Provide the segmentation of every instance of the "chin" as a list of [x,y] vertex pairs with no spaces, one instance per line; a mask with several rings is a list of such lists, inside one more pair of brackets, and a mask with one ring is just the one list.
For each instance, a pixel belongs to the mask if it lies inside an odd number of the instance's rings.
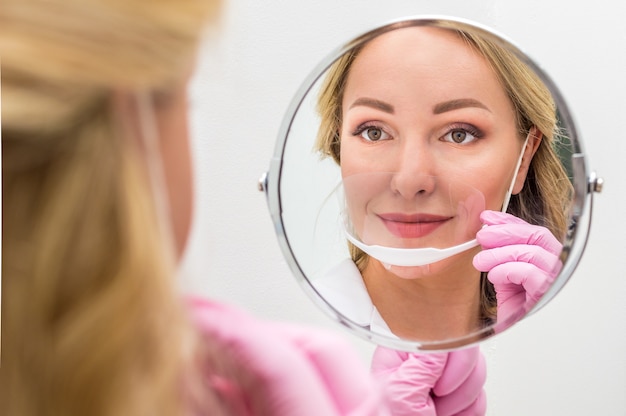
[[392,266],[389,268],[386,267],[387,270],[399,278],[408,280],[412,280],[416,279],[425,278],[432,275],[436,273],[437,265],[436,263],[422,266],[413,266],[409,267],[403,266]]
[[399,278],[409,280],[432,277],[436,275],[440,278],[447,276],[454,278],[454,276],[478,273],[472,264],[472,260],[475,254],[480,250],[480,246],[472,249],[443,260],[423,266],[398,266],[384,267],[390,272]]

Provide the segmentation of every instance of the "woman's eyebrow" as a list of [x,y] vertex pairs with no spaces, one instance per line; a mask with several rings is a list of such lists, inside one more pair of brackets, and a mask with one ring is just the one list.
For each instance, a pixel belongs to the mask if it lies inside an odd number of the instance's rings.
[[491,112],[488,107],[479,101],[471,98],[462,98],[443,102],[438,104],[434,106],[433,110],[433,114],[440,114],[445,112],[454,110],[462,108],[471,107],[481,108]]
[[356,106],[365,106],[380,110],[387,113],[394,114],[394,107],[387,103],[376,99],[365,97],[360,97],[351,104],[349,108],[352,108]]

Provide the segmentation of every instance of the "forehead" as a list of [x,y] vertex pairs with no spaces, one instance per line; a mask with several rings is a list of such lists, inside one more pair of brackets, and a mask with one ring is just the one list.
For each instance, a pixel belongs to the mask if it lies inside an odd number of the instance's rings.
[[384,34],[366,44],[355,59],[350,68],[344,93],[344,101],[358,95],[374,95],[381,98],[390,97],[395,101],[403,96],[414,101],[417,96],[422,98],[442,101],[452,98],[474,98],[501,104],[509,101],[505,91],[486,58],[481,55],[464,39],[454,32],[445,29],[425,27],[412,27],[395,30]]

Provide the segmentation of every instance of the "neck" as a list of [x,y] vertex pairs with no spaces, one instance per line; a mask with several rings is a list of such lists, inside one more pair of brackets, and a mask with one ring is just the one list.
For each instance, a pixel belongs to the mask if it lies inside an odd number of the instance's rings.
[[480,273],[472,265],[472,258],[480,248],[476,248],[431,265],[422,267],[400,268],[392,267],[389,271],[377,260],[370,258],[362,273],[365,284],[373,303],[393,333],[402,338],[424,341],[439,341],[468,335],[480,328]]

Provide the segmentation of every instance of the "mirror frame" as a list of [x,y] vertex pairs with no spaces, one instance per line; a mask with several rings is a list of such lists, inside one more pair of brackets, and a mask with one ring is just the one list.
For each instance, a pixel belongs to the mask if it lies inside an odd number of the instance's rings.
[[[264,173],[259,182],[259,190],[265,192],[268,206],[280,247],[289,267],[299,284],[316,305],[332,318],[360,337],[385,347],[411,352],[420,351],[447,351],[481,342],[506,330],[514,324],[539,310],[555,297],[570,279],[582,256],[587,242],[591,221],[593,193],[601,191],[603,180],[590,171],[572,114],[557,86],[542,68],[507,37],[485,26],[462,18],[440,15],[418,15],[399,18],[384,23],[347,42],[327,55],[307,76],[292,99],[282,122],[268,172]],[[432,342],[422,342],[390,338],[360,327],[341,314],[316,291],[298,264],[285,231],[282,216],[282,203],[280,191],[283,157],[292,124],[303,102],[316,82],[322,77],[334,61],[353,48],[389,31],[412,26],[439,26],[445,21],[458,23],[497,42],[514,53],[517,57],[539,76],[553,96],[561,123],[567,133],[572,145],[572,161],[574,193],[570,218],[571,225],[564,242],[561,257],[566,256],[560,273],[548,290],[525,316],[510,322],[504,321],[462,337]],[[480,336],[484,331],[486,336]]]

